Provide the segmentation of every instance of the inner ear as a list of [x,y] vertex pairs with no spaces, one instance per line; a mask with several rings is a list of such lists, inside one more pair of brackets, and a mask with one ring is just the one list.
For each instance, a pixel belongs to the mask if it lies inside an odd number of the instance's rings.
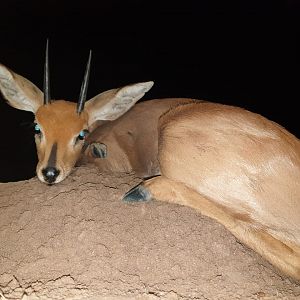
[[35,113],[42,104],[43,106],[43,92],[36,86],[31,82],[25,78],[12,71],[0,63],[0,89],[4,97],[8,102],[8,104],[15,108],[26,111],[30,111]]
[[114,120],[118,118],[128,111],[138,100],[142,98],[147,91],[152,87],[154,83],[150,81],[130,85],[117,89],[110,90],[100,94],[91,99],[86,103],[85,108],[89,116],[89,127],[98,120]]

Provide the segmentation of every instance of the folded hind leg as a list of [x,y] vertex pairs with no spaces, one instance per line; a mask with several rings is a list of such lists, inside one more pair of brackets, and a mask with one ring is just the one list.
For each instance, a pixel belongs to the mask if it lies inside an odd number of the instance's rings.
[[162,175],[150,179],[145,181],[141,184],[138,185],[126,193],[123,198],[123,201],[128,202],[137,202],[148,201],[152,199],[179,204],[191,207],[199,211],[203,214],[210,217],[217,219],[227,219],[227,224],[234,226],[234,219],[229,215],[226,217],[223,210],[210,200],[206,198],[197,192],[193,189],[180,182],[172,180]]
[[300,248],[295,245],[289,245],[275,238],[271,235],[259,224],[246,215],[241,214],[231,210],[230,207],[223,207],[211,200],[203,196],[191,188],[182,183],[163,176],[158,176],[149,180],[145,181],[131,190],[124,196],[123,201],[130,202],[145,201],[155,199],[162,201],[174,203],[191,207],[203,214],[216,220],[222,224],[242,242],[257,252],[284,273],[300,281]]

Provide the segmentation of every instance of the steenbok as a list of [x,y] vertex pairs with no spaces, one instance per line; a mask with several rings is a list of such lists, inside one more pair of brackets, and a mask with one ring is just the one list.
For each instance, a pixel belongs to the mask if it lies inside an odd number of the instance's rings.
[[[128,202],[155,199],[189,206],[221,223],[241,241],[259,253],[282,272],[300,281],[300,144],[297,138],[279,125],[259,115],[240,108],[197,100],[176,98],[151,100],[135,104],[152,87],[153,82],[143,82],[104,92],[85,102],[87,90],[91,56],[89,58],[79,99],[77,104],[63,100],[51,100],[49,90],[48,53],[45,64],[44,93],[31,82],[0,64],[0,90],[10,105],[16,108],[33,112],[35,116],[35,137],[39,161],[37,167],[37,176],[43,182],[50,184],[59,183],[70,173],[76,162],[85,161],[93,162],[98,165],[100,171],[114,171],[135,172],[143,178],[152,177],[131,190],[122,199]],[[89,152],[85,149],[89,145]]]
[[77,104],[69,101],[51,99],[50,94],[48,55],[48,44],[47,42],[44,75],[44,93],[30,81],[14,72],[0,63],[0,89],[4,97],[10,105],[18,109],[33,112],[35,116],[34,126],[36,147],[38,156],[38,163],[36,169],[37,176],[44,183],[53,184],[60,182],[68,176],[76,163],[95,163],[101,171],[135,172],[139,176],[145,178],[159,174],[159,168],[157,158],[157,125],[159,116],[180,103],[186,103],[192,100],[178,99],[153,100],[142,102],[135,106],[134,105],[153,85],[152,81],[134,84],[119,88],[106,91],[86,101],[87,90],[91,58],[90,53],[85,74]]

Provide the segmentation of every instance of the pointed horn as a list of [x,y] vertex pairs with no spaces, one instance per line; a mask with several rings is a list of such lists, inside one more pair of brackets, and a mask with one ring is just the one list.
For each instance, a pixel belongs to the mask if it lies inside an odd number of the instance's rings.
[[86,68],[86,70],[84,75],[84,79],[81,86],[80,94],[79,99],[77,105],[77,113],[79,114],[83,111],[86,98],[87,94],[88,83],[89,79],[90,68],[91,62],[92,51],[90,49],[89,56]]
[[49,41],[47,38],[46,49],[45,59],[44,70],[44,105],[49,104],[50,102],[50,81],[49,74],[50,76],[49,69],[49,65],[48,48]]

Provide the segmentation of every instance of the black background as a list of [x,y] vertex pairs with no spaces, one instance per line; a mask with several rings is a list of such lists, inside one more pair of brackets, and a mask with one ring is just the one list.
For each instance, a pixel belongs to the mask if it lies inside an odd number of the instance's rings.
[[[265,116],[279,123],[299,137],[300,133],[298,125],[298,77],[299,69],[296,63],[297,50],[299,7],[298,1],[279,2],[271,0],[207,1],[139,1],[135,0],[127,1],[116,0],[98,1],[11,1],[1,2],[0,21],[0,62],[35,83],[38,87],[42,88],[43,64],[46,39],[50,39],[51,94],[54,99],[77,100],[89,49],[93,50],[92,67],[88,95],[88,99],[105,90],[136,82],[155,80],[155,86],[146,94],[145,99],[168,97],[191,97],[241,106]],[[5,182],[29,178],[35,175],[36,156],[32,130],[26,124],[33,121],[33,114],[10,108],[0,97],[0,124],[1,128],[0,161],[0,181]]]

